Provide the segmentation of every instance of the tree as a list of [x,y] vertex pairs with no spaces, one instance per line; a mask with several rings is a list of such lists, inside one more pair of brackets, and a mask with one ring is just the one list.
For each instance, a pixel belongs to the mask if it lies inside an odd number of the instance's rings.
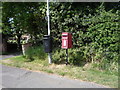
[[34,12],[38,9],[38,5],[40,4],[36,3],[28,3],[20,2],[22,3],[17,3],[11,2],[13,3],[8,2],[4,2],[6,3],[3,3],[3,8],[2,17],[3,15],[2,21],[3,25],[2,29],[4,34],[7,34],[11,36],[11,35],[15,37],[16,35],[17,39],[18,48],[20,48],[20,39],[22,34],[26,33],[30,33],[30,30],[36,29],[38,27],[29,27],[31,26],[30,22],[31,23],[35,22],[31,20],[30,21],[31,17],[34,17]]

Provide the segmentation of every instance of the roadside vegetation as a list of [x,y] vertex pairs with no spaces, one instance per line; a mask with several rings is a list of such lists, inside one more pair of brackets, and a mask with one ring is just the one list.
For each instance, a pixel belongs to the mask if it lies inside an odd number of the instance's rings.
[[89,63],[84,66],[80,66],[68,65],[67,66],[64,64],[57,64],[53,63],[50,65],[49,66],[47,58],[43,60],[44,59],[37,59],[36,57],[36,59],[32,61],[28,61],[28,59],[27,59],[23,56],[15,56],[17,57],[13,57],[5,60],[0,61],[3,65],[12,66],[12,67],[16,67],[29,70],[36,71],[36,72],[41,71],[52,74],[56,74],[62,76],[74,79],[78,79],[79,80],[92,82],[103,85],[107,87],[116,88],[118,88],[118,73],[112,73],[108,71],[98,70],[94,68],[90,68],[92,67],[92,64]]
[[[52,58],[52,63],[50,66],[48,63],[48,58],[46,53],[44,53],[43,48],[42,46],[34,46],[36,47],[31,47],[26,51],[26,55],[24,57],[23,55],[14,57],[4,60],[0,61],[3,65],[11,66],[26,69],[36,71],[41,71],[46,72],[51,74],[55,74],[71,78],[86,81],[94,82],[99,84],[104,85],[108,87],[117,88],[118,86],[118,73],[117,71],[109,70],[106,69],[106,70],[99,69],[97,65],[99,65],[96,63],[87,63],[81,60],[81,62],[76,64],[76,63],[77,62],[72,59],[80,60],[79,58],[82,57],[78,55],[78,52],[79,50],[69,50],[69,62],[70,64],[66,66],[65,63],[65,50],[59,50],[54,52]],[[70,55],[71,51],[72,52],[74,51],[74,55]],[[73,57],[76,56],[75,58]],[[73,63],[75,64],[72,64]]]
[[[9,40],[10,36],[11,37],[15,38],[14,41],[18,46],[19,50],[21,50],[21,44],[23,44],[22,35],[29,34],[31,38],[29,42],[33,44],[27,50],[25,55],[12,58],[9,60],[3,60],[2,63],[8,65],[27,69],[32,70],[44,71],[50,73],[55,73],[63,76],[67,76],[87,81],[90,81],[112,87],[118,87],[118,61],[120,56],[119,53],[120,49],[119,45],[120,45],[119,39],[120,33],[120,14],[119,16],[120,10],[119,11],[120,6],[119,3],[108,3],[102,2],[97,3],[89,2],[91,3],[75,2],[69,2],[62,3],[58,2],[54,3],[50,3],[50,9],[51,31],[51,35],[53,39],[53,45],[52,60],[53,64],[48,65],[47,56],[44,52],[42,38],[43,40],[43,35],[47,34],[47,22],[45,18],[46,16],[46,3],[43,2],[39,3],[12,3],[7,2],[3,3],[2,22],[3,23],[2,28],[2,32],[6,37],[8,42],[14,42]],[[68,32],[72,33],[73,44],[73,48],[69,49],[69,64],[67,67],[65,64],[65,50],[61,49],[61,32]]]

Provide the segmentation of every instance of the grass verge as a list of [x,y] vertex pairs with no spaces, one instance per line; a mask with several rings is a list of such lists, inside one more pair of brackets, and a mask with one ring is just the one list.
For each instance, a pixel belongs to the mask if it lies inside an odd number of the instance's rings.
[[28,62],[24,62],[26,61],[24,57],[23,59],[23,56],[15,56],[17,57],[13,57],[5,60],[1,60],[0,63],[4,64],[4,65],[17,67],[31,70],[38,71],[42,71],[53,74],[56,74],[68,77],[73,79],[77,79],[85,81],[94,82],[99,84],[104,85],[108,87],[114,88],[118,88],[118,75],[116,74],[112,74],[105,71],[101,71],[93,69],[90,69],[88,66],[87,68],[74,66],[69,66],[71,65],[66,66],[65,64],[57,65],[58,64],[53,64],[49,65],[47,59],[45,60],[35,59],[34,61]]

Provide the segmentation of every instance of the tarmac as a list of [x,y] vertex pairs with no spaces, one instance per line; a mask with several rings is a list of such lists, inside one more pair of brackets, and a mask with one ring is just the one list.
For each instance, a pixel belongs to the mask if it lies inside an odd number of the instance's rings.
[[1,68],[2,66],[2,74],[0,74],[0,75],[2,78],[2,87],[9,88],[108,88],[106,87],[105,86],[90,82],[83,81],[77,80],[72,79],[56,75],[49,74],[42,72],[35,72],[27,70],[17,68],[13,67],[3,66],[5,65],[0,65]]
[[[76,80],[65,77],[57,75],[45,73],[43,72],[39,72],[31,71],[23,69],[12,67],[7,66],[3,65],[0,64],[0,88],[93,88],[97,90],[98,88],[101,89],[101,88],[107,90],[107,89],[112,90],[114,89],[111,89],[105,86],[97,84],[92,82],[88,82],[79,80]],[[21,54],[17,53],[14,53],[16,54],[6,55],[1,55],[0,57],[3,57],[1,58],[0,59],[1,60],[6,59],[12,57],[13,57]]]

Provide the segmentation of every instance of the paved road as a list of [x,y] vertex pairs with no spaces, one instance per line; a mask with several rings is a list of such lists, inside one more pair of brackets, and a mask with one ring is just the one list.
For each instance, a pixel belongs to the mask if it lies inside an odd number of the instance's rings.
[[16,68],[0,65],[1,68],[2,66],[2,74],[1,73],[0,76],[2,75],[2,82],[2,86],[8,88],[105,88],[104,86],[93,83],[87,82],[76,80],[71,79],[63,77],[62,77],[55,75],[51,75],[46,73],[40,72],[34,72],[22,69]]
[[0,55],[0,60],[1,60],[9,58],[20,55],[22,54],[19,52],[16,53],[12,53],[8,55]]

